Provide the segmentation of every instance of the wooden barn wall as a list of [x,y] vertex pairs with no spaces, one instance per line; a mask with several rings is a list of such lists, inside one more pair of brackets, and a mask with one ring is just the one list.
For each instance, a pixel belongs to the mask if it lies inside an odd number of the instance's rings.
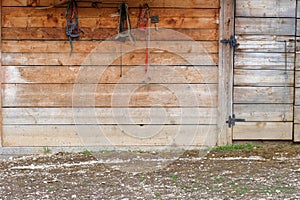
[[[108,5],[98,8],[92,8],[90,3],[79,3],[79,22],[85,33],[78,40],[74,41],[74,50],[71,56],[69,42],[65,34],[65,8],[37,9],[36,8],[62,2],[58,0],[2,0],[2,68],[3,74],[2,87],[3,109],[3,146],[71,146],[84,145],[78,134],[78,129],[85,130],[89,138],[94,141],[93,145],[104,145],[99,138],[92,138],[95,125],[101,126],[104,132],[108,133],[110,138],[117,140],[124,145],[160,145],[171,144],[174,138],[172,134],[185,125],[186,137],[189,137],[189,128],[198,127],[194,145],[207,143],[205,134],[216,133],[218,72],[218,27],[219,1],[193,0],[178,1],[168,0],[148,1],[152,15],[158,14],[160,18],[159,28],[169,28],[184,34],[190,37],[204,47],[212,59],[214,64],[200,63],[192,68],[186,61],[170,52],[160,51],[151,51],[151,63],[155,72],[148,86],[135,79],[144,71],[145,55],[144,51],[131,52],[114,61],[107,69],[97,84],[97,93],[94,112],[97,119],[96,124],[75,124],[73,117],[72,100],[72,94],[77,76],[80,70],[80,66],[90,51],[104,40],[113,36],[117,33],[118,17],[112,17],[117,11],[117,5]],[[122,112],[118,112],[119,107],[130,110],[132,121],[123,125],[133,129],[138,124],[145,124],[145,128],[151,127],[155,130],[162,126],[160,133],[154,137],[143,140],[132,137],[124,137],[121,129],[116,125],[115,118],[122,118]],[[194,105],[190,105],[189,95],[179,103],[170,89],[175,88],[177,93],[184,95],[186,88],[190,86],[194,89],[198,107],[201,111],[200,124],[190,124],[188,119],[182,125],[181,112],[189,112],[191,121],[195,121],[192,114]],[[130,104],[112,106],[111,102],[115,87],[120,84],[129,85],[139,88],[131,99]],[[275,97],[265,99],[270,103],[283,103],[279,98],[283,91],[283,83],[281,79],[275,86],[270,78],[263,84],[262,90],[274,92]],[[160,119],[160,115],[155,116],[157,124],[147,125],[150,110],[153,105],[163,105],[166,109],[166,119]],[[171,36],[159,38],[159,31],[157,41],[163,46],[163,41],[174,40],[174,44],[180,44],[181,48],[175,50],[184,53],[191,53],[186,42]],[[145,1],[128,0],[129,10],[134,29],[136,25],[139,5]],[[292,116],[291,109],[293,80],[289,75],[287,101],[287,118],[290,122]],[[121,60],[124,76],[132,67],[141,66],[128,82],[119,83]],[[263,71],[266,75],[271,70],[272,77],[276,78],[282,75],[283,67],[281,63],[274,69],[267,68]],[[264,51],[277,51],[272,54],[274,59],[282,59],[283,53],[266,44]],[[250,70],[245,66],[235,73],[244,72],[244,76],[256,76],[258,71]],[[269,121],[278,121],[278,113],[283,107],[279,104],[275,111],[270,113]],[[90,119],[84,109],[79,108],[74,110],[81,118]],[[100,62],[97,66],[83,66],[91,72],[96,71],[103,67]],[[171,69],[177,71],[182,78],[169,77],[168,73]],[[282,123],[268,123],[267,127],[277,125],[281,128],[285,126],[289,127],[291,123]],[[290,63],[293,55],[289,53],[288,58],[289,64],[287,73],[293,73],[293,67]],[[107,56],[117,52],[113,49],[106,49],[102,56]],[[240,49],[238,55],[246,55],[246,59],[257,54],[245,54],[245,50]],[[270,110],[276,104],[269,104],[264,108]],[[271,36],[261,36],[267,42]],[[290,36],[285,36],[278,39],[290,39]],[[251,88],[245,87],[245,91],[251,92]],[[263,53],[258,58],[264,61]],[[208,143],[215,144],[215,139]],[[244,84],[236,82],[237,86]],[[258,78],[265,78],[261,74]],[[196,51],[195,56],[200,54]]]
[[300,1],[298,0],[297,3],[297,19],[296,38],[296,61],[295,80],[296,93],[295,96],[295,114],[294,119],[295,123],[294,128],[294,141],[299,142],[300,142]]
[[[233,130],[233,140],[293,140],[293,119],[294,121],[293,109],[294,98],[295,42],[296,28],[300,26],[296,24],[296,8],[297,0],[236,0],[235,27],[235,32],[238,43],[240,44],[236,50],[234,72],[234,112],[237,118],[245,118],[246,122],[237,123]],[[298,87],[296,90],[296,105],[300,103]],[[295,120],[299,122],[298,112],[296,107]],[[296,69],[299,69],[299,60]],[[296,70],[296,76],[300,73]],[[296,124],[296,130],[300,128]],[[297,55],[297,61],[299,56]]]

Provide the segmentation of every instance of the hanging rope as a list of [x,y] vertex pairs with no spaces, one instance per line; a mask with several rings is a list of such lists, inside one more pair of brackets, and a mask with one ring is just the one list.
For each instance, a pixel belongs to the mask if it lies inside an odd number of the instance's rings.
[[79,37],[82,30],[80,29],[78,19],[78,9],[77,2],[74,0],[70,0],[68,3],[66,11],[66,22],[67,20],[66,34],[69,38],[70,44],[70,49],[71,47],[70,53],[74,52],[73,51],[73,39]]
[[[123,3],[119,5],[120,18],[119,21],[118,36],[117,34],[116,39],[120,39],[123,43],[124,41],[125,43],[126,37],[129,37],[130,41],[134,44],[135,44],[135,40],[131,32],[131,24],[129,16],[128,8],[128,4],[124,3]],[[127,27],[127,31],[126,29]]]

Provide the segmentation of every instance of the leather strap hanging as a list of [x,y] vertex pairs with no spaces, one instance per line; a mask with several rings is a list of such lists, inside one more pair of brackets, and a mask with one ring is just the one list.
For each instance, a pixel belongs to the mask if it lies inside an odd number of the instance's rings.
[[[119,5],[120,18],[119,21],[118,34],[116,37],[116,39],[120,39],[123,43],[125,41],[126,37],[129,37],[130,41],[134,44],[135,44],[135,40],[131,32],[131,24],[129,16],[128,8],[128,4],[124,3],[123,3]],[[127,31],[126,29],[127,27]]]

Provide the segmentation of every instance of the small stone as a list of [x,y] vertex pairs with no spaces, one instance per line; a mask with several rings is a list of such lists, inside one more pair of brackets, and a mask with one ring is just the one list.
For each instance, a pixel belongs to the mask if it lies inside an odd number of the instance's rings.
[[74,194],[74,195],[71,196],[72,199],[76,198],[78,196]]

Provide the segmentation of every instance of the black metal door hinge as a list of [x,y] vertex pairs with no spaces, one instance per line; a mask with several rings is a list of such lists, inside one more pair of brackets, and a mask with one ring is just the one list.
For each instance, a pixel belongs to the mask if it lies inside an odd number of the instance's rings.
[[235,124],[235,122],[244,122],[247,120],[239,118],[235,118],[235,114],[231,115],[233,116],[229,116],[228,120],[225,122],[227,123],[229,128],[232,128]]
[[236,38],[235,40],[235,36],[231,35],[233,36],[230,36],[230,39],[224,39],[220,41],[221,43],[225,44],[229,44],[230,46],[230,48],[232,48],[236,49],[237,45],[238,46],[240,45],[238,44]]

